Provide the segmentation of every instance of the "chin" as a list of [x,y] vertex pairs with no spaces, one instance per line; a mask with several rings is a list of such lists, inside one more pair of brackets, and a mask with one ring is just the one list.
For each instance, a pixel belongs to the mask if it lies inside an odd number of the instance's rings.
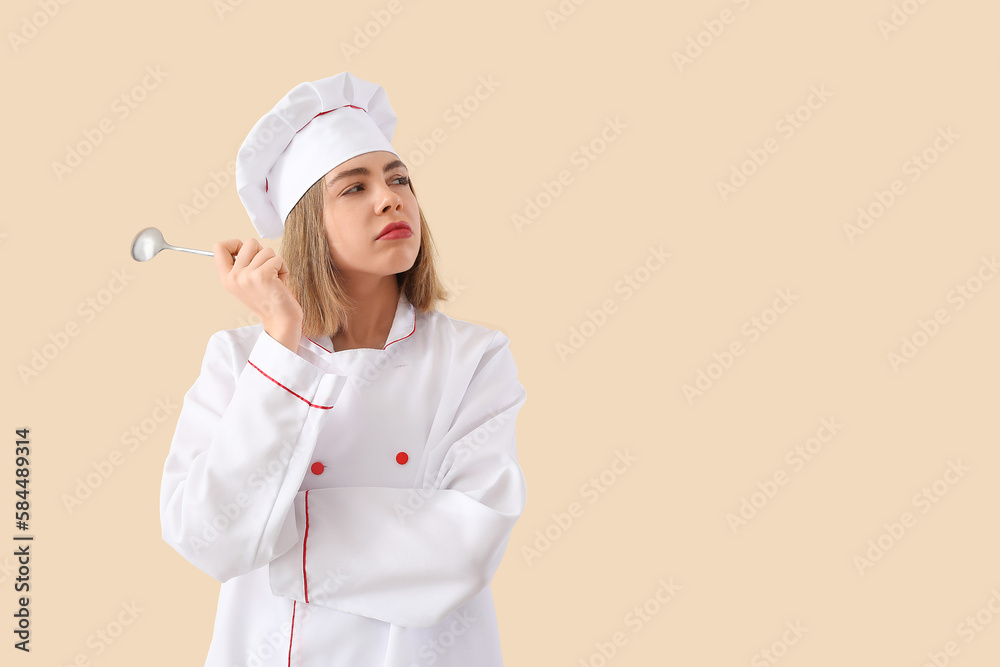
[[401,258],[395,261],[391,261],[387,263],[386,270],[387,273],[401,273],[410,269],[415,265],[416,259],[418,253],[414,252],[405,258]]

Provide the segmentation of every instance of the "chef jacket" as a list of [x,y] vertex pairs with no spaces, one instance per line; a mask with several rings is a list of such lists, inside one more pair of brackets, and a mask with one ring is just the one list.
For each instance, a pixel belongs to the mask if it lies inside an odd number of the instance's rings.
[[407,667],[422,665],[486,667],[503,665],[490,583],[526,501],[526,483],[515,452],[515,418],[526,398],[505,334],[434,311],[419,313],[401,291],[385,347],[334,351],[330,337],[301,337],[296,354],[270,336],[260,324],[215,332],[209,339],[199,375],[185,396],[163,472],[160,503],[162,538],[192,564],[222,582],[206,666]]

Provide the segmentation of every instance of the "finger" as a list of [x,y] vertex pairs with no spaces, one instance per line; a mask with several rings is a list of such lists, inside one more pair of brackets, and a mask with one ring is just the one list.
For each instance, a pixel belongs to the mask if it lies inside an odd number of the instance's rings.
[[216,242],[213,246],[213,254],[216,265],[220,275],[226,275],[232,269],[234,262],[234,256],[239,250],[243,243],[238,239],[230,239],[224,241]]
[[281,256],[275,255],[266,262],[265,265],[269,271],[274,271],[279,279],[280,279],[283,283],[289,274],[289,269],[287,264]]
[[246,267],[260,249],[260,245],[255,238],[248,238],[242,245],[234,261],[234,267],[241,269]]
[[256,254],[248,265],[247,269],[255,269],[263,265],[271,258],[275,256],[275,251],[271,248],[265,246]]

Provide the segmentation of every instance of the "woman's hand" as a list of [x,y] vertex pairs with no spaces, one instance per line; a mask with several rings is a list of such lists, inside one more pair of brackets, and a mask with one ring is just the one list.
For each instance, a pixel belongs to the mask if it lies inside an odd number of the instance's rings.
[[301,328],[303,316],[301,307],[285,283],[289,273],[287,264],[272,248],[262,246],[256,239],[250,238],[244,242],[234,238],[213,244],[213,254],[223,287],[235,296],[261,319],[268,334],[293,352],[297,351],[302,332]]

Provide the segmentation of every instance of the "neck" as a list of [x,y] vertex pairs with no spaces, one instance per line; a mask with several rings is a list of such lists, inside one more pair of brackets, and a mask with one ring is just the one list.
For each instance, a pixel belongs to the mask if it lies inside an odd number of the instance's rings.
[[400,294],[395,273],[368,281],[345,280],[345,290],[356,306],[350,313],[348,324],[332,339],[335,350],[360,348],[383,348],[392,325]]

